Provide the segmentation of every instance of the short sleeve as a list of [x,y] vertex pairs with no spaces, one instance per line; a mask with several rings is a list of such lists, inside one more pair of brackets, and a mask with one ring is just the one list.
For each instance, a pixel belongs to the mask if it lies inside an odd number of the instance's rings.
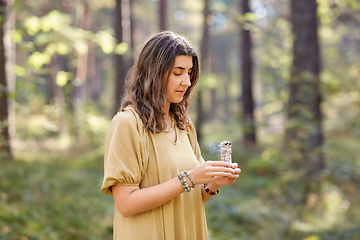
[[146,171],[148,158],[146,147],[146,135],[144,132],[141,121],[133,109],[128,108],[116,114],[110,123],[106,137],[104,159],[104,178],[101,190],[106,194],[112,195],[111,186],[116,185],[131,185],[138,186],[141,182]]
[[193,123],[190,120],[190,124],[187,129],[187,132],[189,140],[195,155],[198,160],[200,164],[204,163],[204,160],[201,155],[201,152],[197,139],[196,131]]

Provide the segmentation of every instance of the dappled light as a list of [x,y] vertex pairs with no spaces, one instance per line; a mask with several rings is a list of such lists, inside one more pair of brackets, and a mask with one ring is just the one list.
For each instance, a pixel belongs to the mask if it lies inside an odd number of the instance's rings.
[[113,239],[114,199],[101,193],[101,185],[104,175],[104,145],[109,123],[119,109],[121,100],[128,86],[125,81],[145,42],[162,28],[180,33],[198,48],[201,71],[197,85],[190,98],[189,116],[195,127],[203,158],[207,160],[220,160],[219,143],[225,140],[232,142],[232,159],[241,169],[240,178],[233,184],[221,187],[220,193],[205,203],[206,218],[210,240],[288,240],[360,240],[360,57],[360,2],[356,0],[277,0],[171,0],[163,1],[143,0],[63,0],[59,1],[41,0],[20,1],[2,0],[0,21],[1,36],[0,79],[0,239],[28,240]]

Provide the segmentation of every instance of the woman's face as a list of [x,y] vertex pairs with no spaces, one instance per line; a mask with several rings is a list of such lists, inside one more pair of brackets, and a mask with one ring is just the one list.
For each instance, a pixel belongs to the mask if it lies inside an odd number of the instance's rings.
[[[180,55],[176,57],[173,68],[170,71],[168,79],[166,98],[166,104],[169,108],[171,103],[180,103],[183,99],[184,94],[191,85],[190,76],[193,66],[192,56]],[[164,77],[167,77],[168,73],[164,73]],[[166,79],[163,80],[166,81]]]

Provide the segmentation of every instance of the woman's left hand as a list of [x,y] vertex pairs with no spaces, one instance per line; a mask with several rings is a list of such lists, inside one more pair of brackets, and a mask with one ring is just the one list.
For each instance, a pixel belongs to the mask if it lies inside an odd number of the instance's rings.
[[232,163],[232,164],[231,168],[234,169],[234,172],[231,177],[220,177],[216,179],[216,180],[212,182],[220,187],[221,186],[223,186],[233,184],[238,177],[239,179],[239,174],[241,171],[240,167],[239,169],[237,163]]

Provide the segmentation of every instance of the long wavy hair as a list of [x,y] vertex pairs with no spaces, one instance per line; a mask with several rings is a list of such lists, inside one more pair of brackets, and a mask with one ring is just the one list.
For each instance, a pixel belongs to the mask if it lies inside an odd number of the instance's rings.
[[[189,125],[188,109],[189,105],[189,97],[197,82],[199,77],[199,60],[195,49],[190,44],[186,38],[171,31],[165,31],[155,35],[149,39],[143,48],[136,62],[127,76],[126,83],[126,91],[121,105],[121,109],[131,105],[139,115],[143,123],[144,127],[154,133],[158,133],[162,131],[167,127],[164,118],[165,113],[162,110],[166,102],[166,92],[170,70],[174,67],[175,58],[180,55],[192,56],[193,67],[190,76],[191,85],[184,95],[183,100],[179,103],[170,103],[170,112],[174,117],[178,128],[185,130]],[[162,80],[166,76],[166,83],[164,84]]]

